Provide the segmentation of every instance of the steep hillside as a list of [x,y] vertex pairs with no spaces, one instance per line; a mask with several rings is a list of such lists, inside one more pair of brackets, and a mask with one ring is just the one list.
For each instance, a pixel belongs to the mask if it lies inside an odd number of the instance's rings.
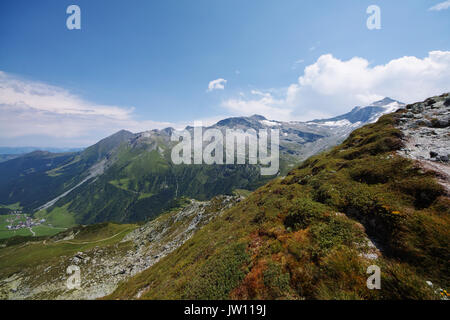
[[96,223],[104,221],[126,222],[135,221],[141,221],[154,218],[163,212],[178,206],[180,197],[188,197],[203,201],[208,200],[215,196],[223,194],[231,195],[234,189],[254,189],[263,184],[271,178],[261,178],[258,167],[246,165],[215,166],[203,165],[183,165],[175,166],[170,159],[171,149],[170,136],[159,131],[153,131],[136,135],[130,142],[124,143],[111,154],[107,162],[108,166],[104,173],[94,180],[79,187],[76,192],[70,193],[57,202],[55,206],[46,210],[50,213],[57,208],[66,207],[67,211],[74,215],[78,223]]
[[[109,299],[225,299],[229,298],[246,299],[433,299],[446,298],[440,288],[449,289],[450,196],[437,178],[438,173],[425,169],[421,162],[403,157],[398,153],[409,140],[408,132],[401,129],[402,118],[409,115],[405,109],[396,113],[384,116],[377,122],[354,131],[344,143],[325,153],[310,158],[283,178],[278,178],[266,185],[198,231],[188,242],[150,268],[121,284]],[[367,267],[375,264],[381,268],[382,290],[370,290],[366,287]],[[421,104],[423,109],[448,110],[448,94]],[[448,121],[442,128],[449,135]]]
[[[191,201],[184,199],[183,208],[165,213],[158,218],[141,226],[133,225],[121,225],[106,223],[70,229],[54,237],[28,238],[14,238],[0,242],[0,299],[93,299],[107,295],[114,291],[118,283],[146,269],[186,242],[197,230],[239,201],[241,197],[218,197],[208,202]],[[81,279],[80,289],[73,290],[67,288],[66,283],[68,276],[65,271],[69,265],[79,266]]]
[[[68,191],[78,186],[81,182],[85,182],[91,178],[103,173],[106,161],[109,153],[121,144],[129,139],[133,134],[125,131],[121,131],[80,152],[64,153],[58,154],[42,151],[36,151],[8,161],[0,163],[0,174],[2,178],[0,181],[0,204],[7,205],[17,203],[29,213],[42,206],[47,207],[54,204],[54,199]],[[47,206],[44,205],[49,202]]]
[[97,162],[102,160],[107,159],[112,151],[123,143],[127,142],[135,136],[134,134],[126,130],[122,130],[100,141],[94,145],[86,149],[82,154],[82,158],[91,165]]
[[3,162],[5,162],[16,158],[21,156],[22,155],[12,154],[0,154],[0,163]]
[[[0,181],[0,204],[7,205],[17,203],[28,210],[33,209],[57,196],[63,192],[67,186],[75,185],[80,179],[79,175],[83,173],[83,169],[78,167],[77,154],[72,153],[54,154],[46,152],[37,151],[5,162],[0,163],[0,174],[2,178]],[[57,168],[65,168],[61,171]]]

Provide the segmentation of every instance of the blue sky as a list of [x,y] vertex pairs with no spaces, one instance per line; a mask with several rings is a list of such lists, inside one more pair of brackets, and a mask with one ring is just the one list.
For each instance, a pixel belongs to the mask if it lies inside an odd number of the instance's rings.
[[[268,117],[283,120],[305,120],[336,115],[376,98],[388,95],[401,100],[418,99],[450,88],[448,73],[450,44],[450,10],[443,0],[397,1],[330,0],[326,1],[275,0],[191,0],[135,0],[131,1],[99,0],[39,0],[2,0],[0,4],[0,85],[27,88],[25,97],[2,92],[0,114],[0,145],[85,146],[121,127],[134,131],[169,125],[180,125],[197,120],[211,121],[226,116],[260,113]],[[81,9],[81,30],[67,30],[66,25],[66,7],[76,3]],[[368,30],[366,8],[373,3],[381,8],[381,30]],[[411,77],[430,76],[426,89],[420,83],[411,84]],[[223,87],[208,91],[209,82],[224,78]],[[335,72],[333,85],[323,76]],[[33,112],[37,112],[33,119],[23,120]],[[49,123],[55,121],[66,124],[62,127]],[[437,10],[429,9],[440,3],[445,3]],[[414,56],[417,60],[397,60]],[[27,104],[19,110],[15,107],[22,103]],[[47,102],[53,108],[40,107]],[[406,95],[408,91],[418,93],[412,96]]]

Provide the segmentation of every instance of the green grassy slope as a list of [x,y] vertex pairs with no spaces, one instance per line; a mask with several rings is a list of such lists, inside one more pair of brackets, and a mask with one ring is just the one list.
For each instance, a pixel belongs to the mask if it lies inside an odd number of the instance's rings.
[[[309,159],[283,179],[276,179],[259,189],[239,204],[197,232],[191,240],[155,265],[121,285],[108,299],[133,299],[139,291],[144,299],[360,299],[435,299],[440,297],[424,282],[429,280],[442,288],[448,288],[450,281],[448,273],[450,267],[449,200],[431,172],[425,172],[412,161],[398,156],[396,152],[401,146],[401,132],[394,127],[396,114],[382,117],[378,122],[355,131],[344,143],[328,152]],[[367,266],[378,264],[382,273],[382,290],[370,290],[366,288]],[[365,254],[371,250],[367,245],[367,236],[373,240],[383,253],[375,261]]]
[[[18,237],[0,241],[0,244],[6,245],[6,247],[0,247],[0,279],[5,279],[17,273],[25,272],[30,276],[30,280],[39,283],[45,283],[47,277],[53,280],[54,273],[43,273],[44,269],[51,267],[53,272],[59,272],[61,276],[65,274],[64,266],[60,266],[61,258],[70,257],[77,253],[89,250],[95,247],[108,249],[114,247],[125,251],[131,249],[128,243],[120,243],[126,234],[137,228],[137,225],[124,224],[123,225],[108,223],[101,224],[83,227],[79,226],[63,232],[53,237],[28,238]],[[64,240],[65,237],[71,234],[77,235],[72,240]]]
[[201,200],[208,200],[218,195],[225,194],[231,195],[235,189],[248,189],[253,190],[267,182],[271,177],[260,177],[260,170],[257,166],[243,165],[224,166],[220,165],[173,165],[170,159],[170,149],[160,153],[159,148],[167,150],[167,146],[156,141],[157,146],[155,150],[149,151],[146,146],[134,147],[129,144],[123,144],[114,152],[114,162],[104,173],[91,183],[87,183],[57,202],[51,210],[64,208],[72,213],[77,223],[86,224],[97,223],[105,221],[126,222],[142,221],[152,219],[165,211],[178,206],[180,198],[185,197]]
[[33,215],[37,218],[42,218],[46,219],[46,222],[50,224],[54,227],[61,228],[68,228],[72,227],[76,225],[75,217],[72,213],[68,211],[68,204],[61,207],[58,207],[46,210],[42,210],[38,212]]
[[[6,205],[18,203],[27,210],[32,209],[48,201],[62,193],[65,189],[75,184],[79,181],[83,168],[79,168],[79,162],[76,161],[77,154],[73,153],[61,154],[52,154],[45,152],[34,152],[15,159],[0,163],[0,175],[2,178],[0,181],[0,203]],[[72,164],[57,172],[59,174],[54,174],[56,168],[67,165],[68,163]]]

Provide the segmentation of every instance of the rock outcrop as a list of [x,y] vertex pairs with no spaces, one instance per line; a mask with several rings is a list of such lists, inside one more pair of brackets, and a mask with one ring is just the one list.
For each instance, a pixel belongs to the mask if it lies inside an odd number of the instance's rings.
[[446,189],[450,194],[450,165],[449,161],[450,155],[450,97],[448,93],[438,97],[430,98],[422,102],[413,104],[406,106],[406,112],[402,111],[403,113],[399,120],[399,127],[402,131],[404,135],[404,147],[399,152],[400,155],[419,161],[425,169],[435,171],[438,175],[439,181]]

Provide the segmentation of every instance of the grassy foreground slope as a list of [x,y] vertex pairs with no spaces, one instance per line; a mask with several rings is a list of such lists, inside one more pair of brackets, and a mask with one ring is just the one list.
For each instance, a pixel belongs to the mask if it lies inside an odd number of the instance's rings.
[[[436,299],[441,296],[435,292],[437,288],[448,288],[450,281],[448,272],[450,268],[449,199],[444,190],[437,182],[432,172],[425,172],[417,163],[399,156],[396,151],[402,146],[401,133],[395,126],[398,113],[382,117],[377,123],[355,130],[344,143],[328,152],[308,159],[298,168],[290,172],[287,177],[274,180],[260,189],[200,230],[185,244],[155,265],[120,285],[109,299],[241,299]],[[366,269],[370,264],[381,267],[381,290],[368,290]],[[433,289],[425,281],[433,281]]]
[[[73,259],[74,255],[80,255],[84,252],[99,251],[105,256],[121,256],[133,248],[131,242],[122,242],[123,238],[139,226],[131,224],[123,224],[104,223],[90,226],[78,226],[51,237],[16,237],[0,240],[0,299],[54,299],[72,293],[65,285],[67,279],[66,268],[74,263]],[[88,282],[97,280],[87,277],[86,266],[81,265],[83,282]],[[101,269],[103,264],[98,263],[96,268]]]

